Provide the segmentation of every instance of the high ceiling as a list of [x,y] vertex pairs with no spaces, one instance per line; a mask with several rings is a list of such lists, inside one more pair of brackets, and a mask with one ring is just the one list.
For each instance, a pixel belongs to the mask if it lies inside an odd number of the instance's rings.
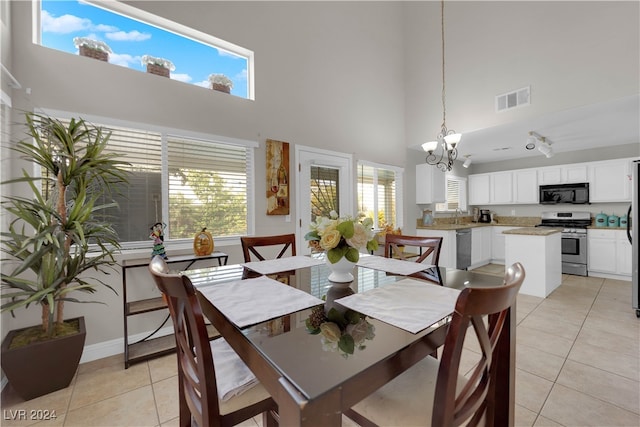
[[638,143],[640,156],[640,95],[635,95],[608,102],[590,105],[546,115],[533,119],[478,130],[463,134],[459,147],[458,159],[464,159],[464,155],[470,155],[474,164],[539,156],[544,155],[536,149],[528,150],[524,147],[530,131],[534,131],[538,134],[545,137],[556,153],[567,152],[599,147]]

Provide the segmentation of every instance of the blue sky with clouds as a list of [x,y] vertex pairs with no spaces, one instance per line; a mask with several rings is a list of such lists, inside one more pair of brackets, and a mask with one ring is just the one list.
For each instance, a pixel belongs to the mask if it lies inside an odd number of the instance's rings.
[[146,66],[140,62],[144,54],[170,60],[176,68],[170,73],[172,79],[209,88],[208,75],[213,74],[224,74],[234,82],[231,94],[247,98],[247,60],[212,47],[174,34],[123,16],[83,3],[76,1],[42,0],[42,45],[48,47],[75,54],[79,52],[72,41],[76,37],[85,37],[104,42],[111,48],[112,52],[109,57],[109,63],[146,72]]

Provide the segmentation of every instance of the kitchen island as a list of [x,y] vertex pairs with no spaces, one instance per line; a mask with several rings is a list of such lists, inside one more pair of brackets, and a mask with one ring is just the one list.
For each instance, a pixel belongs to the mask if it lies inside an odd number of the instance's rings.
[[505,263],[507,267],[518,261],[524,266],[526,276],[519,293],[545,298],[561,284],[562,280],[561,228],[537,227],[524,227],[504,231],[505,239]]

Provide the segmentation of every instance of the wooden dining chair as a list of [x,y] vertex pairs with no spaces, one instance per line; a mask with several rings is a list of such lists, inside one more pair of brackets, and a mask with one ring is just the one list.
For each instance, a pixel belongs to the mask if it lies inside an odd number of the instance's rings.
[[[438,266],[443,237],[428,237],[404,235],[385,234],[385,246],[384,253],[386,258],[397,258],[407,260],[414,258],[414,261],[421,263],[429,258],[429,263]],[[416,249],[418,253],[404,251],[407,247]]]
[[[515,263],[506,272],[503,286],[483,288],[465,288],[458,297],[446,337],[441,359],[426,357],[390,382],[344,413],[362,426],[374,425],[383,426],[421,426],[498,425],[508,425],[494,420],[496,403],[513,402],[508,395],[494,395],[496,379],[500,375],[500,381],[505,381],[504,375],[514,372],[515,356],[512,352],[508,361],[500,357],[503,348],[514,348],[515,329],[498,340],[505,325],[515,314],[510,308],[515,306],[516,298],[525,276],[524,267],[519,263]],[[465,352],[465,366],[474,366],[465,377],[461,362],[465,337],[474,333],[479,344],[480,354],[469,351]],[[516,383],[514,378],[506,378],[511,387]],[[467,365],[470,360],[476,364]],[[515,325],[514,321],[508,327]]]
[[[252,260],[251,253],[260,261],[267,259],[277,258],[281,258],[286,254],[288,249],[291,256],[295,256],[296,254],[295,234],[286,234],[284,235],[262,236],[248,237],[250,236],[241,237],[242,248],[245,262],[251,262]],[[276,253],[279,249],[279,253],[275,257],[266,255],[268,253]],[[259,252],[257,248],[261,248]]]
[[191,426],[193,421],[198,427],[213,426],[232,426],[263,413],[262,425],[272,427],[277,425],[277,405],[265,389],[259,384],[223,402],[218,394],[216,379],[217,375],[223,375],[215,372],[211,348],[200,304],[193,285],[187,276],[171,274],[165,261],[159,256],[155,256],[148,266],[154,280],[166,300],[173,323],[177,350],[179,393],[179,423],[181,427]]

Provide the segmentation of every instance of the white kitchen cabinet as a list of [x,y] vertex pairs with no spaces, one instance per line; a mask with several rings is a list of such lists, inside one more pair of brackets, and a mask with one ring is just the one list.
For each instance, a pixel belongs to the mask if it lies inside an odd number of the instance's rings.
[[583,183],[588,181],[588,169],[585,163],[562,165],[542,168],[538,170],[538,185],[547,185],[571,183]]
[[425,163],[416,165],[416,204],[423,204],[442,203],[446,201],[446,197],[445,174],[434,166]]
[[472,243],[471,264],[470,269],[479,267],[490,263],[492,256],[492,226],[486,226],[484,227],[480,227],[472,228]]
[[589,173],[590,195],[590,202],[594,203],[599,202],[631,202],[631,181],[630,162],[627,158],[607,161],[597,162],[590,162],[588,165]]
[[468,201],[468,205],[483,205],[490,204],[490,174],[473,174],[468,176],[468,184],[469,188]]
[[632,246],[628,239],[626,235],[626,231],[622,232],[618,231],[616,241],[616,245],[617,261],[616,263],[618,274],[630,276],[632,275]]
[[595,273],[596,277],[600,273],[627,276],[631,276],[632,247],[627,238],[626,234],[626,230],[592,229],[588,229],[588,268],[589,274]]
[[500,264],[504,264],[505,260],[505,236],[502,232],[512,229],[520,227],[498,226],[492,226],[492,244],[491,248],[492,254],[492,261]]
[[443,239],[440,253],[439,266],[442,267],[456,268],[456,230],[450,230],[418,229],[417,228],[416,235],[424,237],[442,237]]
[[496,172],[490,174],[490,204],[509,204],[513,202],[513,175],[511,171],[506,171],[504,172]]
[[468,204],[473,205],[504,204],[512,203],[513,199],[513,192],[512,173],[508,171],[506,172],[498,172],[482,174],[474,174],[468,176],[469,191]]
[[537,204],[539,200],[539,194],[537,176],[537,171],[534,169],[525,169],[521,170],[515,170],[513,173],[513,198],[514,203],[525,204]]

